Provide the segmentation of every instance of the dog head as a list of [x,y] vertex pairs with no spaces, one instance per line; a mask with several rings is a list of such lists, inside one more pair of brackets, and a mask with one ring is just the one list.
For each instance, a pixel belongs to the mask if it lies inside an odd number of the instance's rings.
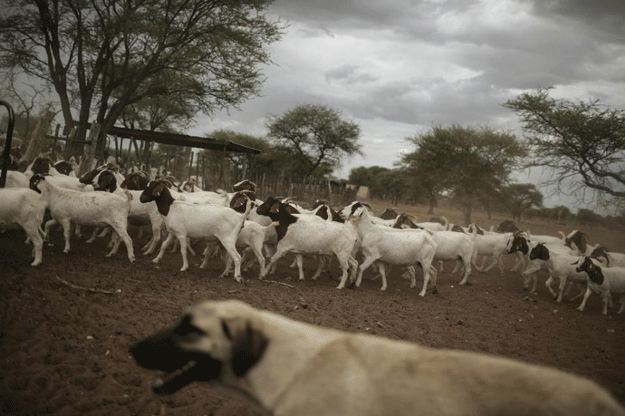
[[192,307],[172,326],[132,345],[130,350],[138,365],[148,369],[159,370],[164,373],[156,379],[153,389],[157,394],[171,394],[194,381],[223,381],[231,377],[241,378],[255,365],[260,361],[269,341],[254,323],[254,309],[234,300],[225,302],[206,302]]

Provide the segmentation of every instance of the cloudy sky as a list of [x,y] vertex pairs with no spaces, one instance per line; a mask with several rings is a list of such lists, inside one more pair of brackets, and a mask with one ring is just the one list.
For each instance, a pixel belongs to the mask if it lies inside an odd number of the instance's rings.
[[[507,100],[538,87],[555,87],[554,98],[595,99],[612,106],[625,108],[625,0],[414,0],[311,0],[305,1],[277,0],[271,8],[272,14],[288,25],[282,40],[271,46],[273,65],[263,68],[267,79],[262,90],[262,96],[248,101],[240,109],[216,114],[212,119],[201,117],[191,134],[204,135],[221,128],[262,136],[266,134],[265,120],[269,114],[279,115],[300,104],[323,104],[340,111],[343,117],[360,123],[364,156],[349,159],[335,175],[346,178],[353,167],[378,165],[392,168],[403,150],[411,150],[404,138],[425,132],[435,125],[488,125],[500,129],[519,131],[516,115],[500,105]],[[518,174],[519,182],[535,181],[540,172]],[[551,198],[546,201],[547,207],[568,200]]]

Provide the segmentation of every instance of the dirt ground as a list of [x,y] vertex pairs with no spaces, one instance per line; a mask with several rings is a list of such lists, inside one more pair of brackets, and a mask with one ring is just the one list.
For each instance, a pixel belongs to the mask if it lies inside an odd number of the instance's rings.
[[[231,278],[218,278],[222,268],[215,259],[208,270],[199,269],[200,258],[192,258],[190,270],[180,273],[180,253],[167,254],[159,265],[151,263],[152,256],[142,256],[138,249],[142,246],[135,235],[136,263],[129,264],[123,246],[114,258],[105,258],[106,240],[91,245],[74,238],[71,252],[63,255],[61,233],[53,235],[54,246],[44,246],[43,265],[30,268],[30,247],[24,244],[24,233],[7,231],[0,236],[0,415],[261,415],[266,413],[241,398],[207,385],[195,383],[168,397],[158,397],[150,391],[155,373],[137,367],[127,350],[131,343],[168,325],[189,305],[204,300],[234,298],[303,321],[347,331],[367,333],[416,342],[431,347],[467,350],[513,358],[525,362],[550,366],[594,380],[612,392],[625,405],[625,316],[616,314],[617,302],[606,318],[601,313],[601,302],[597,294],[590,297],[585,313],[576,311],[579,301],[556,303],[547,292],[542,274],[537,295],[524,291],[519,273],[506,272],[502,277],[497,270],[484,274],[473,272],[468,286],[458,286],[459,276],[450,274],[452,267],[448,264],[438,278],[438,294],[429,293],[423,298],[395,271],[390,275],[388,291],[379,291],[381,282],[368,279],[372,274],[368,272],[361,288],[336,290],[338,270],[315,281],[297,282],[297,271],[288,267],[291,256],[281,261],[278,273],[270,276],[271,282],[258,281],[256,269],[244,273],[245,284],[237,283]],[[586,231],[593,241],[602,242],[615,251],[625,251],[625,240],[621,231],[596,228]],[[569,232],[572,228],[533,224],[531,232],[556,235],[557,230]],[[316,266],[312,260],[306,260],[306,276],[312,276]],[[96,293],[73,287],[69,284],[110,292]],[[506,259],[506,271],[510,268],[513,259]]]

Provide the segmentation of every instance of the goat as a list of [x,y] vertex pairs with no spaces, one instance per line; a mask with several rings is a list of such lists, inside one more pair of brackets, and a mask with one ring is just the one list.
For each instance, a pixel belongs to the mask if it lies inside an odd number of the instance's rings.
[[[474,239],[478,229],[474,229],[474,234],[470,236],[463,233],[459,233],[451,231],[435,231],[429,232],[436,244],[436,251],[434,259],[439,261],[454,260],[458,260],[462,262],[464,267],[464,274],[460,284],[466,284],[471,271],[471,264],[474,260],[476,253],[474,250]],[[416,229],[421,227],[412,222],[404,213],[397,218],[394,228],[409,228]]]
[[75,177],[76,176],[74,172],[74,167],[70,162],[63,160],[56,162],[53,166],[57,171],[63,175]]
[[253,182],[249,180],[245,179],[233,185],[233,189],[235,192],[244,191],[250,191],[255,192],[256,188],[256,184]]
[[[348,274],[349,266],[353,269],[349,276],[353,282],[358,263],[352,256],[353,247],[357,240],[357,234],[352,224],[348,222],[342,224],[331,221],[326,221],[314,215],[294,214],[289,213],[286,206],[279,198],[269,197],[257,208],[257,214],[268,216],[273,221],[279,223],[276,227],[277,239],[276,251],[271,258],[263,274],[263,279],[275,263],[288,252],[330,255],[334,254],[337,258],[343,273],[338,288],[344,288]],[[304,277],[300,271],[300,281]]]
[[564,238],[564,245],[576,251],[581,255],[590,255],[595,247],[588,246],[588,238],[586,234],[578,230],[574,230]]
[[[536,259],[544,261],[545,267],[549,270],[550,274],[549,279],[544,283],[557,302],[562,302],[564,291],[567,282],[582,284],[586,284],[586,275],[575,270],[574,263],[578,260],[578,256],[559,251],[552,246],[548,246],[542,243],[539,243],[531,249],[529,257],[531,261]],[[525,275],[536,272],[540,269],[541,265],[535,263],[522,273]],[[559,282],[559,289],[557,294],[550,285],[557,279]]]
[[490,256],[492,257],[491,263],[487,266],[485,270],[482,270],[483,264],[482,267],[478,266],[475,262],[473,263],[477,269],[483,272],[487,272],[498,264],[502,277],[504,273],[502,258],[502,255],[508,253],[513,234],[509,233],[502,234],[489,232],[481,235],[478,232],[474,239],[476,254],[475,259],[479,253],[479,255]]
[[[157,208],[156,203],[141,203],[139,200],[142,191],[123,189],[117,184],[124,183],[125,179],[119,173],[106,169],[98,173],[93,179],[94,189],[112,193],[123,196],[128,192],[132,195],[132,199],[128,218],[129,224],[136,226],[151,225],[152,237],[141,249],[144,255],[152,253],[161,239],[161,230],[163,226],[163,219]],[[94,241],[98,230],[95,230],[92,236],[87,242],[90,243]],[[99,236],[103,236],[106,231]]]
[[7,175],[5,187],[8,188],[29,188],[29,181],[28,177],[21,172],[17,171],[8,170]]
[[607,311],[608,305],[611,301],[611,293],[615,293],[620,294],[620,307],[618,313],[621,314],[625,309],[625,268],[621,267],[603,268],[597,265],[589,258],[584,256],[581,261],[578,260],[579,265],[574,269],[578,272],[586,272],[588,285],[582,302],[577,310],[583,311],[590,293],[594,291],[601,295],[603,302],[603,315],[607,315]]
[[[358,202],[354,202],[343,209],[341,213],[343,217],[348,218],[353,222],[360,238],[360,247],[365,258],[358,268],[358,277],[356,281],[356,287],[360,285],[364,271],[377,260],[385,263],[410,266],[418,264],[422,267],[424,275],[424,284],[420,296],[425,296],[430,278],[430,273],[433,273],[434,288],[436,288],[436,271],[431,265],[436,252],[436,243],[427,231],[406,229],[384,229],[375,225],[372,221],[368,209]],[[383,282],[382,290],[385,290],[387,285],[384,267],[380,266],[379,270],[382,276]],[[411,287],[415,286],[413,280]]]
[[593,258],[597,260],[601,263],[602,267],[625,267],[625,254],[623,253],[610,252],[606,247],[598,246],[593,249],[591,253],[588,257]]
[[393,208],[386,208],[379,216],[379,218],[387,220],[394,219],[396,219],[399,215],[399,213]]
[[[243,215],[228,207],[206,204],[195,204],[184,201],[175,200],[167,186],[166,182],[162,180],[156,180],[150,182],[139,198],[144,203],[155,201],[159,212],[164,218],[164,222],[169,234],[167,238],[162,244],[158,256],[152,261],[157,264],[162,258],[167,247],[172,243],[174,238],[178,239],[183,262],[181,272],[189,268],[187,256],[187,238],[217,239],[233,259],[235,266],[234,278],[238,282],[242,282],[241,271],[241,257],[236,249],[236,242],[238,234],[252,206],[252,201],[244,195],[237,196],[236,205],[246,203],[246,210]],[[202,266],[206,266],[207,251]]]
[[29,179],[35,174],[57,176],[63,176],[55,167],[51,159],[47,157],[43,157],[39,156],[41,157],[36,157],[26,169],[24,173]]
[[503,233],[513,233],[517,231],[519,231],[519,229],[515,221],[511,220],[503,220],[496,228],[496,232]]
[[[70,227],[72,222],[81,225],[108,225],[115,231],[125,244],[128,253],[128,257],[131,263],[135,261],[132,242],[127,232],[127,220],[131,199],[129,192],[125,198],[113,194],[97,192],[80,192],[59,187],[42,175],[34,174],[30,181],[30,188],[42,194],[47,203],[52,219],[45,223],[46,239],[51,225],[60,223],[63,228],[65,242],[64,253],[68,253],[70,249]],[[112,250],[105,256],[109,257],[116,253],[120,244],[120,240],[116,240]]]
[[136,171],[138,172],[133,172],[127,175],[125,179],[121,182],[120,187],[130,190],[139,190],[141,191],[145,189],[150,180],[148,172],[142,171]]
[[33,248],[34,260],[31,264],[32,267],[41,264],[42,260],[43,233],[41,228],[47,204],[45,200],[38,194],[27,188],[8,188],[6,189],[0,189],[0,227],[15,224],[19,225],[25,231],[28,238],[33,244]]

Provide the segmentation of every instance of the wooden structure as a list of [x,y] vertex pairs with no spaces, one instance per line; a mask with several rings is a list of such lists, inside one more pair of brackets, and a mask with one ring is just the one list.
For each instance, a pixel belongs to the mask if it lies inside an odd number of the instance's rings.
[[206,137],[192,136],[180,134],[150,131],[124,128],[120,127],[113,127],[106,133],[121,138],[132,138],[145,141],[178,146],[199,148],[211,150],[219,150],[225,152],[234,152],[254,154],[261,154],[260,150],[225,140],[220,140]]

